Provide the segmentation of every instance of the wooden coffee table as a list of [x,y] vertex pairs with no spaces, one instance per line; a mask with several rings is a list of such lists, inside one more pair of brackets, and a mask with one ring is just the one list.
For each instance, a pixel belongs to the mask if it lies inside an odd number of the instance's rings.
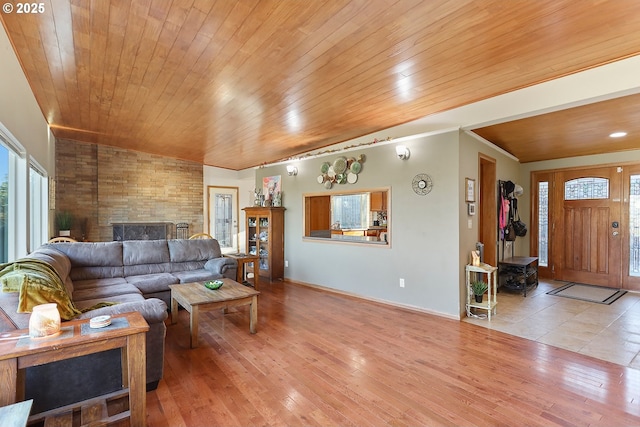
[[258,303],[257,296],[261,293],[254,289],[240,284],[228,278],[222,278],[223,283],[222,287],[216,290],[207,289],[202,282],[198,282],[170,285],[171,293],[171,323],[176,324],[178,315],[178,303],[190,313],[190,348],[198,347],[198,333],[199,311],[203,310],[226,309],[239,306],[250,305],[250,333],[256,333],[257,327],[257,307]]

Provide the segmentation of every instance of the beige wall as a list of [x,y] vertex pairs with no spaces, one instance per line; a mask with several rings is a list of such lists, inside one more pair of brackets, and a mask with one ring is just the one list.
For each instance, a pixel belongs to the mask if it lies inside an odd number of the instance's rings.
[[[285,269],[285,277],[292,280],[326,287],[372,299],[415,308],[453,318],[459,318],[459,251],[458,178],[458,131],[420,137],[402,143],[411,149],[411,157],[405,161],[399,160],[394,152],[396,143],[371,145],[346,153],[342,152],[295,162],[299,171],[297,176],[288,177],[285,164],[264,167],[256,170],[256,185],[260,185],[264,176],[280,175],[282,180],[283,202],[285,209],[285,257],[290,263]],[[388,187],[391,197],[389,212],[391,245],[354,245],[302,239],[303,229],[304,193],[334,194],[342,189],[351,191],[376,189]],[[340,155],[355,156],[366,154],[366,160],[355,184],[337,185],[329,191],[316,181],[323,161],[332,161]],[[420,173],[428,173],[433,179],[433,190],[426,196],[415,195],[411,185],[413,177]],[[405,279],[405,288],[399,286],[399,278]]]
[[[496,160],[496,180],[518,182],[520,167],[519,162],[494,146],[482,142],[465,132],[460,132],[460,139],[459,178],[460,186],[459,193],[463,195],[465,180],[468,177],[476,180],[476,185],[479,185],[479,155],[482,154]],[[466,306],[466,280],[465,267],[470,259],[470,252],[474,250],[479,238],[479,215],[469,216],[467,204],[461,195],[459,199],[460,223],[460,246],[459,250],[460,274],[460,309],[462,315]],[[504,246],[497,236],[495,240],[482,242],[485,246],[496,245],[497,249],[498,259],[502,259],[503,249],[506,257],[511,255],[511,242],[506,242]],[[524,240],[519,237],[515,243],[514,252],[515,256],[528,256],[529,252]],[[497,199],[495,205],[497,210]]]
[[115,222],[188,222],[190,234],[203,231],[203,170],[201,164],[106,146],[58,140],[56,146],[56,211],[69,210],[78,218],[72,230],[72,236],[82,237],[81,222],[86,219],[86,239],[92,241],[109,241],[113,239],[111,224]]

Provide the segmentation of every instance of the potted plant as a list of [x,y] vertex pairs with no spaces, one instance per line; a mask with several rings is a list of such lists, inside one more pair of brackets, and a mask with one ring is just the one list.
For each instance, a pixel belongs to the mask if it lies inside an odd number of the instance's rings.
[[56,214],[56,225],[59,231],[59,236],[70,236],[70,232],[73,222],[73,217],[71,213],[67,211],[63,211]]
[[472,290],[475,297],[475,301],[480,304],[483,300],[483,296],[485,292],[486,292],[488,288],[488,284],[484,281],[478,280],[479,281],[474,281],[471,285]]

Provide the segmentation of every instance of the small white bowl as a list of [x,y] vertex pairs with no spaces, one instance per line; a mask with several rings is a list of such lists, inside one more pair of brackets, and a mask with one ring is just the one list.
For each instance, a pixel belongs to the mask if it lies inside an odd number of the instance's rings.
[[111,316],[107,315],[102,315],[104,316],[98,316],[90,319],[90,325],[88,325],[92,328],[100,328],[108,326],[111,324]]

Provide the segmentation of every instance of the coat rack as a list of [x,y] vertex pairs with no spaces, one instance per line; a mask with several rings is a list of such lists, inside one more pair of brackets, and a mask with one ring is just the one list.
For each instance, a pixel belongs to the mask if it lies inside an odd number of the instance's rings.
[[[505,248],[506,244],[505,233],[505,229],[509,223],[509,222],[513,220],[513,211],[512,206],[515,199],[514,193],[515,185],[510,181],[506,181],[498,180],[498,204],[497,208],[498,212],[498,240],[502,245],[501,260],[505,260]],[[511,257],[515,257],[515,237],[511,242]],[[505,211],[505,202],[509,204],[508,210]]]

